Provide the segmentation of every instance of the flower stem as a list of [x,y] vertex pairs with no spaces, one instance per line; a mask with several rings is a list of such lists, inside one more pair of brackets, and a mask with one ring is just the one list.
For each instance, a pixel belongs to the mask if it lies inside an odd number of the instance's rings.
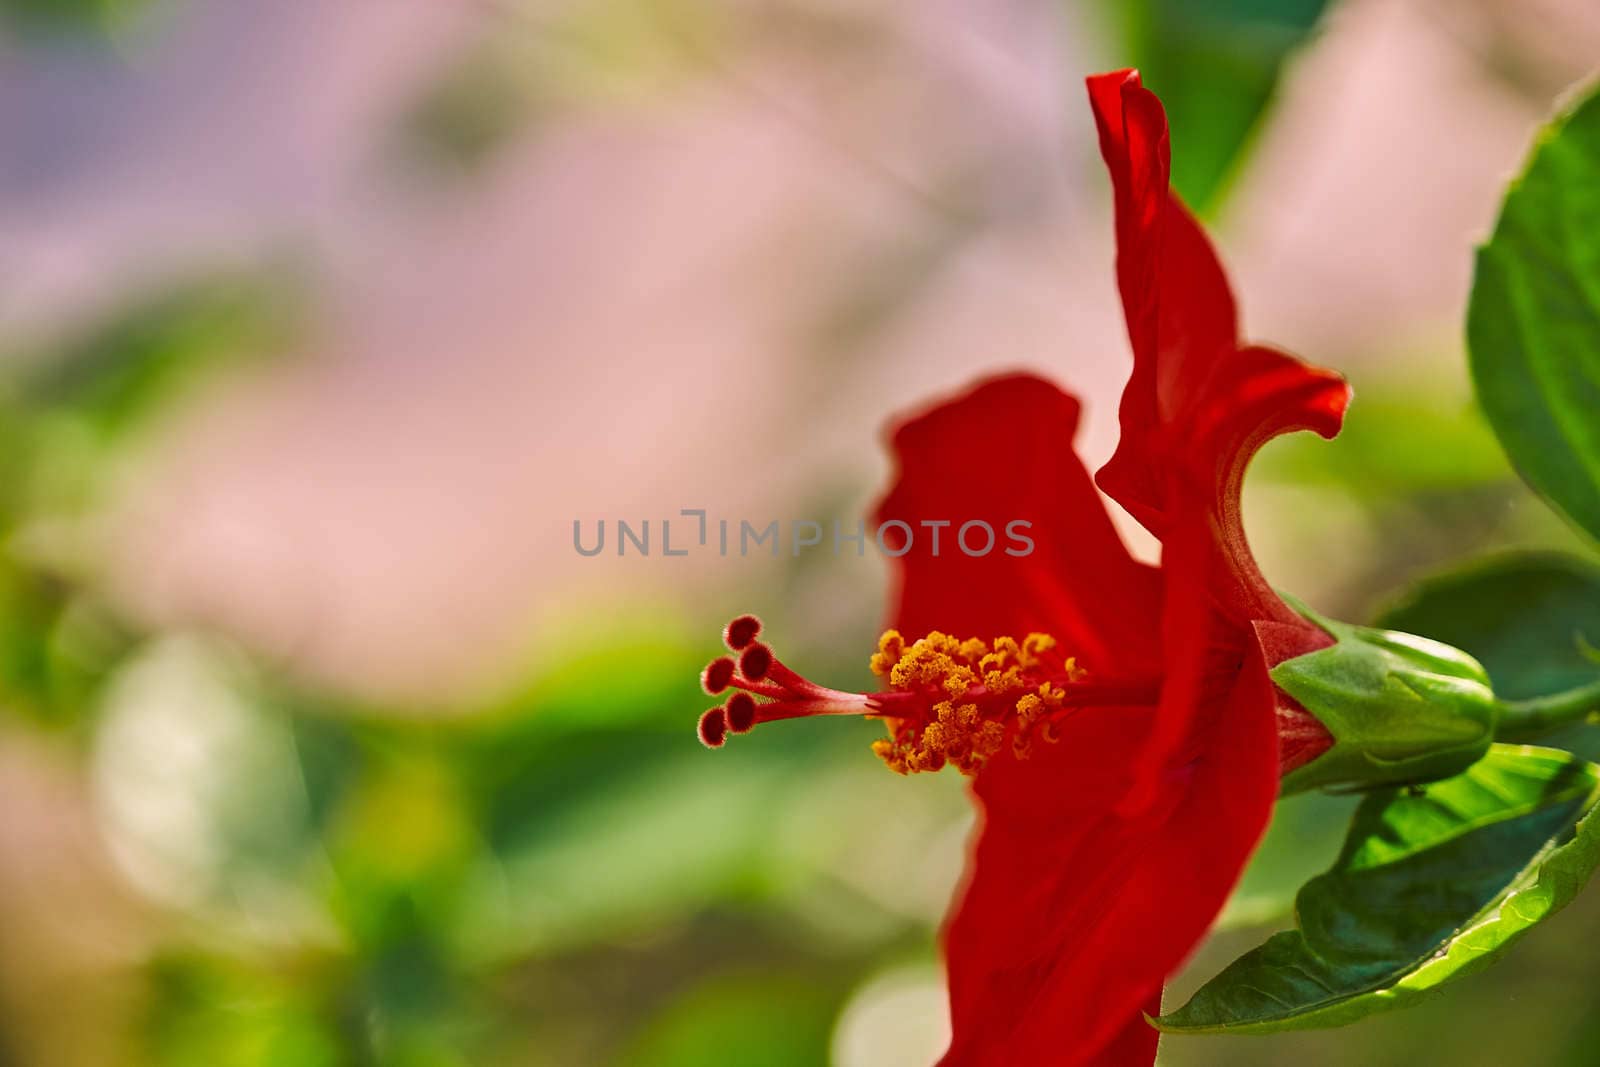
[[1499,702],[1500,716],[1496,734],[1496,740],[1515,743],[1531,741],[1560,727],[1583,721],[1600,713],[1600,679],[1588,684],[1555,694],[1525,700]]

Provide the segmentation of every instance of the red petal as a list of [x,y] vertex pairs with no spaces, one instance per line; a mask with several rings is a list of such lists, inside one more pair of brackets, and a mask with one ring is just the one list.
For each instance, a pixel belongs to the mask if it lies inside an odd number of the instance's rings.
[[1089,92],[1115,194],[1119,284],[1134,354],[1134,367],[1120,409],[1122,434],[1117,452],[1099,474],[1098,484],[1166,544],[1179,524],[1208,525],[1220,565],[1211,572],[1211,593],[1224,613],[1241,625],[1255,618],[1299,621],[1264,582],[1250,554],[1239,517],[1239,490],[1248,460],[1269,438],[1294,429],[1310,429],[1328,438],[1338,432],[1350,392],[1341,377],[1269,348],[1239,346],[1232,291],[1203,230],[1169,189],[1168,123],[1158,97],[1141,86],[1136,71],[1090,77]]
[[1183,431],[1193,443],[1186,464],[1173,463],[1171,469],[1184,483],[1172,491],[1174,523],[1202,524],[1211,532],[1207,540],[1214,558],[1208,561],[1211,594],[1220,609],[1234,621],[1270,619],[1304,628],[1311,625],[1285,605],[1261,575],[1247,543],[1241,512],[1241,491],[1247,462],[1269,439],[1292,430],[1309,429],[1328,439],[1338,433],[1350,394],[1347,384],[1337,374],[1304,364],[1293,357],[1270,348],[1253,346],[1237,350],[1229,362],[1230,374],[1219,374],[1203,387]]
[[978,778],[985,814],[964,894],[945,932],[954,1036],[943,1067],[1007,1067],[1024,1062],[1069,1067],[1149,1067],[1156,1044],[1140,1013],[1156,1011],[1162,984],[1209,928],[1265,827],[1275,798],[1277,749],[1271,684],[1258,649],[1250,648],[1247,663],[1219,693],[1196,693],[1203,702],[1180,758],[1169,765],[1157,803],[1129,817],[1117,811],[1135,779],[1118,755],[1136,747],[1158,713],[1152,708],[1096,708],[1083,710],[1056,745],[1036,746],[1031,760],[993,762]]
[[[1079,417],[1079,402],[1049,383],[1033,376],[1015,375],[986,380],[967,393],[902,423],[890,439],[899,467],[897,480],[876,511],[879,524],[897,519],[912,525],[913,548],[899,559],[891,623],[910,637],[938,629],[966,638],[1048,632],[1092,668],[1113,664],[1124,670],[1158,662],[1156,623],[1160,599],[1158,573],[1131,558],[1110,520],[1103,499],[1071,448]],[[995,532],[995,547],[984,556],[967,556],[957,540],[960,525],[977,519],[988,523]],[[1020,520],[1032,525],[1021,530],[1035,546],[1027,556],[1008,555],[1025,547],[1007,536],[1007,524]],[[940,530],[939,555],[933,555],[932,531],[920,523],[941,520],[952,524]],[[986,537],[977,526],[969,532],[968,547],[981,549]]]

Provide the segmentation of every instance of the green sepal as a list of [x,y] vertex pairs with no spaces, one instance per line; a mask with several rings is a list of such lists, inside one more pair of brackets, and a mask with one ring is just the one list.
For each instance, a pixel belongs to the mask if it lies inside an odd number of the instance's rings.
[[1473,657],[1449,645],[1409,634],[1352,625],[1322,617],[1290,598],[1292,607],[1337,639],[1333,646],[1284,661],[1270,671],[1273,682],[1313,714],[1334,737],[1332,748],[1284,777],[1280,788],[1284,794],[1331,786],[1367,787],[1435,781],[1458,774],[1484,755],[1494,738],[1498,707],[1485,670]]
[[1331,869],[1302,886],[1295,903],[1297,929],[1280,933],[1228,966],[1178,1009],[1151,1021],[1161,1030],[1179,1033],[1253,1034],[1341,1026],[1381,1011],[1413,1005],[1449,982],[1475,972],[1500,958],[1517,939],[1572,901],[1600,862],[1600,768],[1559,750],[1495,744],[1484,758],[1456,777],[1421,788],[1395,787],[1368,794],[1358,809],[1342,852]]

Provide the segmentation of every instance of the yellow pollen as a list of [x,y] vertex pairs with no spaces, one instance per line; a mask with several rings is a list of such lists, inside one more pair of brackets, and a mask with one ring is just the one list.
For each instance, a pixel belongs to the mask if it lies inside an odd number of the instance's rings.
[[970,638],[960,644],[959,651],[962,658],[969,664],[984,657],[988,652],[988,646],[979,638]]
[[1030,633],[1024,640],[1022,647],[1023,654],[1030,659],[1037,659],[1052,650],[1056,643],[1053,637],[1047,634],[1037,633]]
[[869,664],[873,673],[888,682],[891,692],[916,694],[927,701],[920,714],[885,714],[889,738],[874,743],[873,749],[891,769],[903,774],[938,770],[949,764],[970,776],[1006,747],[1008,739],[1014,758],[1028,759],[1035,736],[1052,743],[1057,737],[1051,714],[1063,706],[1067,692],[1056,681],[1076,681],[1084,675],[1073,659],[1060,656],[1050,634],[1030,633],[1021,641],[1006,635],[987,642],[978,638],[960,640],[936,630],[909,644],[897,630],[883,632]]
[[1020,690],[1026,687],[1026,682],[1021,668],[1017,666],[1011,666],[1002,671],[996,670],[991,670],[984,675],[984,686],[991,691],[1002,695]]
[[887,630],[880,637],[877,651],[871,658],[870,667],[876,676],[887,678],[899,660],[904,648],[904,642],[900,632],[893,630]]

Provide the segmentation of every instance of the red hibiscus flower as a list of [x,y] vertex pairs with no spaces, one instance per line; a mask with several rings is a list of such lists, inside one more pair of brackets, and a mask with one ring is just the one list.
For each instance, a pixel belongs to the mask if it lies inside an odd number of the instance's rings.
[[1168,129],[1162,105],[1131,70],[1089,78],[1089,93],[1115,192],[1117,276],[1135,361],[1120,407],[1121,442],[1097,483],[1162,542],[1160,568],[1130,557],[1072,446],[1080,405],[1043,379],[1018,375],[993,379],[898,426],[891,437],[900,472],[876,517],[928,533],[925,522],[984,523],[1024,534],[1001,549],[970,555],[985,539],[913,538],[900,557],[891,625],[872,661],[884,691],[857,695],[816,686],[776,660],[750,616],[733,621],[724,636],[738,656],[714,660],[704,675],[708,691],[735,693],[701,719],[701,738],[712,746],[763,721],[818,714],[866,714],[884,718],[890,735],[874,747],[903,773],[952,765],[972,775],[982,822],[963,887],[943,933],[954,1033],[944,1065],[1150,1064],[1158,1036],[1142,1016],[1159,1012],[1162,985],[1211,925],[1268,822],[1281,774],[1313,759],[1332,743],[1326,729],[1272,684],[1269,667],[1333,643],[1327,633],[1289,608],[1262,578],[1246,544],[1240,516],[1240,484],[1249,458],[1270,437],[1297,428],[1334,436],[1350,395],[1342,379],[1273,349],[1240,343],[1230,288],[1202,230],[1169,189]]

